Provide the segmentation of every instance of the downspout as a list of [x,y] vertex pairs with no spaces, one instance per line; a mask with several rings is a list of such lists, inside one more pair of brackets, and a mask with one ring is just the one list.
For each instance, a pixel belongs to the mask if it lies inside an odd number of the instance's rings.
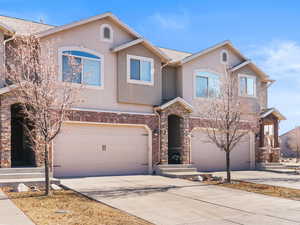
[[[4,74],[2,75],[6,74],[6,43],[15,39],[16,36],[14,32],[12,37],[7,39],[3,41],[3,49],[4,47],[3,52],[3,60],[4,66],[3,64],[4,68]],[[4,80],[3,80],[3,81],[7,82]]]

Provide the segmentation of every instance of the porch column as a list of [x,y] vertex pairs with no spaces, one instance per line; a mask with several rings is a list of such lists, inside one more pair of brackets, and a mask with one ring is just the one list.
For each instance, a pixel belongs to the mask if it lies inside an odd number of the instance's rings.
[[189,124],[189,117],[190,116],[186,115],[181,119],[182,121],[180,125],[181,131],[181,133],[180,131],[182,138],[181,136],[182,150],[182,163],[185,164],[189,164],[190,162],[190,140],[189,135],[190,137]]
[[11,111],[9,101],[8,103],[6,99],[3,95],[0,100],[1,101],[0,108],[0,168],[10,168],[11,166]]
[[278,119],[274,120],[274,127],[273,125],[274,131],[274,147],[277,148],[279,147],[279,142],[278,137],[279,139],[278,135],[279,137],[278,132],[279,128],[278,124],[278,120],[276,120]]
[[160,119],[162,120],[160,121],[161,125],[160,130],[161,128],[160,135],[161,139],[160,142],[161,146],[160,147],[160,163],[163,164],[168,164],[168,114],[165,112],[161,112]]
[[260,127],[260,134],[259,147],[264,147],[264,122],[265,121],[261,120]]

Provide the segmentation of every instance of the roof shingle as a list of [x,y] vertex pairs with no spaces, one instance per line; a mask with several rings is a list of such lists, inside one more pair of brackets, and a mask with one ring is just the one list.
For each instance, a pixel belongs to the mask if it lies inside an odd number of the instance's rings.
[[15,31],[17,35],[27,35],[43,31],[54,27],[56,26],[40,23],[36,22],[22,19],[12,17],[1,15],[0,16],[0,22],[11,28]]

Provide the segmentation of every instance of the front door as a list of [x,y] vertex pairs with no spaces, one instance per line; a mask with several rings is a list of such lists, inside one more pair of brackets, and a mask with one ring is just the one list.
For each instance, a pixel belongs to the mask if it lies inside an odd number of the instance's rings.
[[181,118],[175,115],[170,115],[168,118],[168,164],[180,164],[181,162],[182,157],[181,152],[181,130],[180,128]]

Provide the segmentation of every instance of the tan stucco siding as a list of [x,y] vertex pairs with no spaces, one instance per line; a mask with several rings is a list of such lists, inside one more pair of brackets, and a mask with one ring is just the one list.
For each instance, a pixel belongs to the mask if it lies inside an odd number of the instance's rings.
[[[222,64],[220,60],[220,55],[223,49],[228,51],[229,57],[229,66],[231,67],[239,64],[243,62],[241,58],[237,55],[233,53],[230,49],[223,47],[202,56],[187,63],[182,65],[182,85],[183,89],[182,93],[183,98],[189,102],[194,108],[193,116],[202,116],[203,110],[209,105],[211,100],[204,98],[196,98],[195,93],[195,81],[194,79],[196,70],[205,71],[209,71],[215,73],[221,77],[225,75],[226,71],[226,65]],[[257,77],[256,82],[257,80],[257,98],[251,98],[241,97],[242,107],[243,105],[243,111],[247,114],[254,114],[259,112],[260,108],[260,98],[261,82],[258,75],[257,75],[252,71],[248,69],[243,69],[234,74],[235,76],[242,71],[246,73]],[[252,119],[253,115],[245,115],[245,118]],[[236,88],[238,89],[238,85]]]
[[162,96],[163,100],[169,100],[174,98],[177,97],[177,71],[176,67],[167,66],[162,69]]
[[[161,60],[155,55],[141,44],[139,44],[126,49],[117,53],[118,83],[118,101],[125,103],[131,103],[147,105],[157,105],[161,103],[162,93],[162,88],[161,65]],[[145,57],[153,59],[154,63],[154,81],[153,85],[138,84],[128,83],[127,80],[127,56],[129,55]]]
[[[108,19],[104,19],[96,21],[90,23],[57,33],[46,37],[42,39],[42,43],[47,43],[49,40],[55,51],[57,62],[55,63],[59,64],[59,60],[58,53],[60,48],[65,47],[78,47],[93,51],[103,56],[103,66],[104,86],[102,89],[98,88],[86,88],[81,91],[81,97],[83,100],[77,107],[98,109],[103,110],[110,110],[136,112],[154,112],[151,106],[131,104],[122,104],[117,101],[117,54],[111,52],[111,48],[127,42],[133,40],[133,36],[132,36],[121,29]],[[113,30],[113,43],[105,42],[101,39],[100,32],[100,28],[102,24],[109,24]],[[59,70],[58,75],[59,77]]]

